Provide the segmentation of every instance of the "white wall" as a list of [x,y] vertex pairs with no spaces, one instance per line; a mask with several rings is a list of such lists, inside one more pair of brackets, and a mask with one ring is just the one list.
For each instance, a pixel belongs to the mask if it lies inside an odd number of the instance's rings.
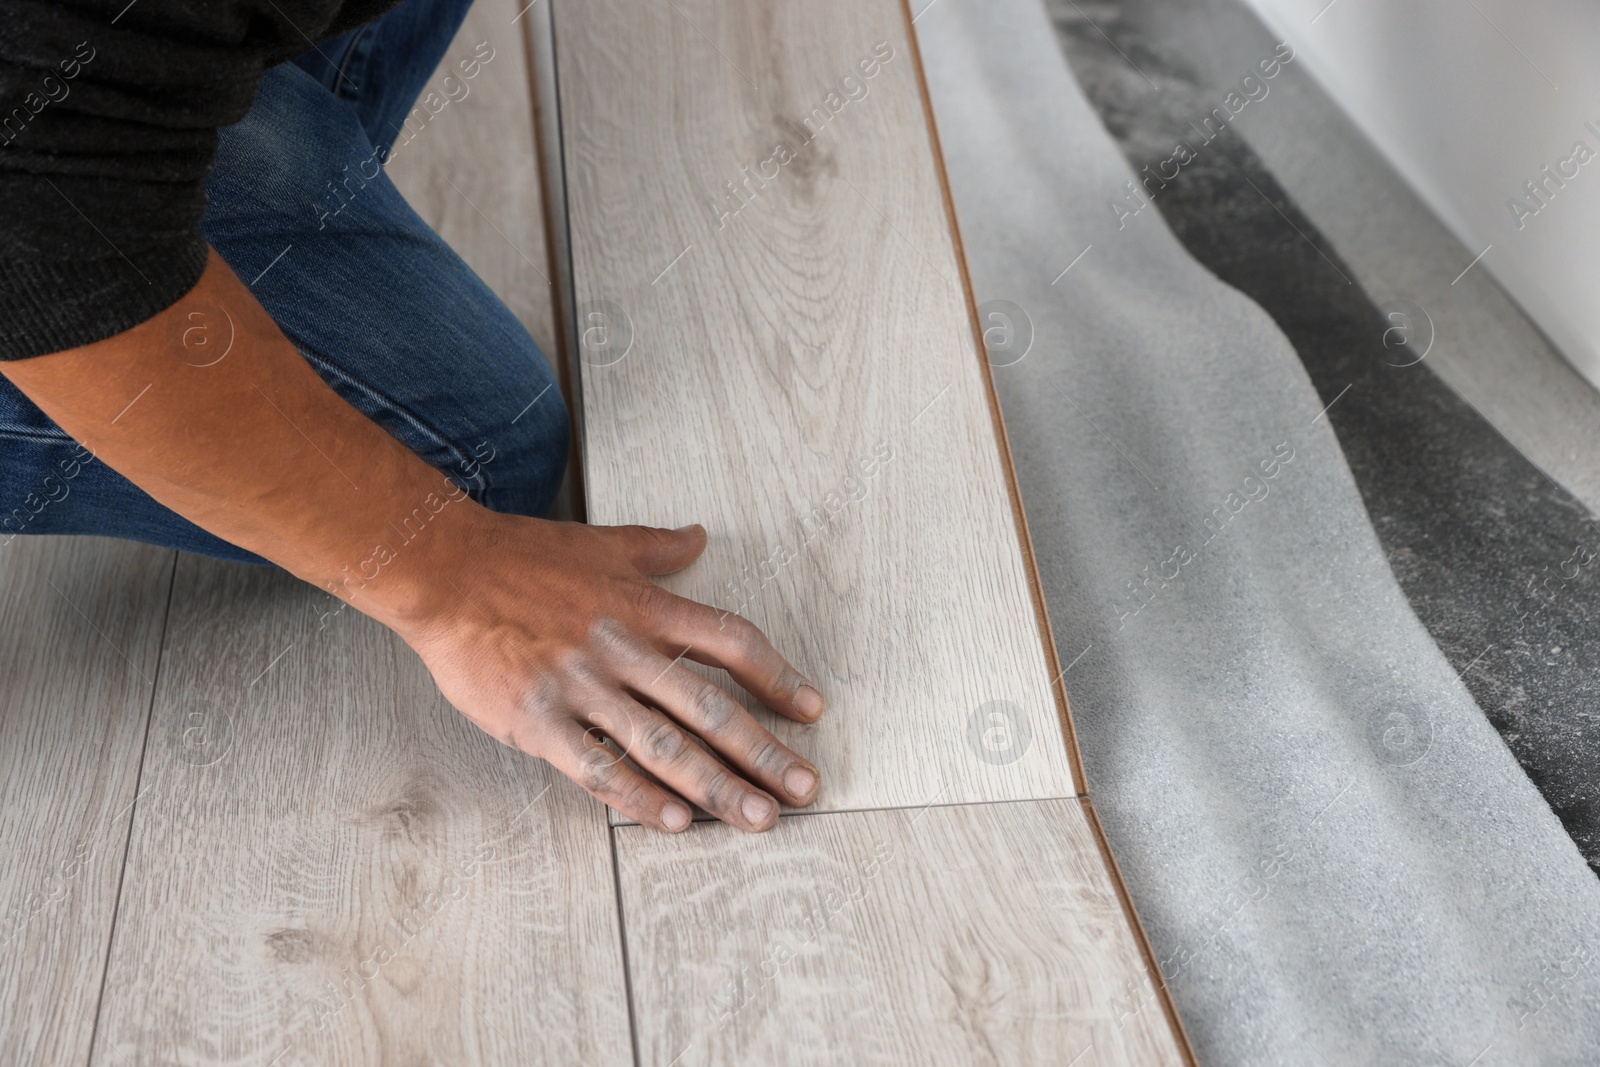
[[[1600,386],[1600,2],[1574,0],[1332,0],[1246,0],[1278,35],[1291,42],[1306,66],[1470,249],[1469,257],[1493,245],[1473,271],[1488,268],[1588,379]],[[1523,187],[1571,156],[1580,141],[1595,155],[1559,188],[1549,181],[1543,207]],[[1513,197],[1539,212],[1517,221],[1507,203]]]

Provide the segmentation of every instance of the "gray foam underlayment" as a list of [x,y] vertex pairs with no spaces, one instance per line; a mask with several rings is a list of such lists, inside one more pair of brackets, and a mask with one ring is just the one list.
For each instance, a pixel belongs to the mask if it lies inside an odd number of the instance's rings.
[[[1390,572],[1317,395],[1290,344],[1265,312],[1195,263],[1151,207],[1119,226],[1108,203],[1133,176],[1071,76],[1037,0],[933,0],[916,23],[978,301],[1012,300],[1032,321],[1031,349],[995,374],[1063,664],[1092,796],[1175,1000],[1203,1064],[1455,1064],[1594,1063],[1600,1041],[1600,884],[1415,616]],[[1294,457],[1267,479],[1260,465],[1288,446]]]

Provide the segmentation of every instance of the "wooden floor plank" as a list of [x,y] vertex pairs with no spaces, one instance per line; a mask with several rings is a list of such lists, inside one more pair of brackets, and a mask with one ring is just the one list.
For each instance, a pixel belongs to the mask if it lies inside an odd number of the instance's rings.
[[446,704],[416,656],[392,633],[280,571],[183,556],[180,564],[109,968],[94,1062],[100,1065],[234,1063],[292,1065],[421,1063],[623,1063],[631,1058],[608,830],[597,804],[543,764],[498,745]]
[[642,1064],[845,1063],[1184,1063],[1186,1053],[1070,764],[984,370],[980,362],[904,11],[892,0],[859,3],[684,0],[668,5],[562,0],[554,8],[584,416],[589,515],[597,522],[706,523],[712,540],[704,561],[666,584],[681,593],[747,614],[823,686],[832,710],[814,729],[777,721],[778,733],[817,761],[827,783],[817,807],[756,838],[715,823],[672,838],[627,825],[615,831],[637,1040]]
[[0,866],[0,1059],[7,1063],[83,1064],[87,1062],[153,690],[175,554],[155,547],[95,538],[0,537],[0,852],[6,859]]
[[[546,766],[497,745],[447,706],[410,649],[378,626],[281,574],[185,558],[176,591],[170,674],[157,703],[146,781],[157,783],[135,831],[96,1063],[341,1063],[625,1063],[632,1059],[609,836],[600,807]],[[527,65],[517,6],[506,0],[479,0],[433,79],[485,42],[494,50],[467,92],[395,155],[390,172],[403,194],[510,306],[553,360],[556,352]]]
[[704,523],[711,543],[700,562],[664,583],[676,592],[749,616],[827,694],[831,711],[813,728],[763,715],[781,737],[825,769],[818,811],[919,803],[941,789],[941,802],[1071,796],[1081,792],[1070,766],[945,210],[904,17],[898,4],[682,0],[669,5],[561,0],[554,12],[582,377],[587,495],[591,522]]
[[795,816],[756,839],[720,824],[671,838],[634,826],[616,830],[642,1065],[767,1064],[1179,1064],[1183,1061],[1079,800],[1059,800]]

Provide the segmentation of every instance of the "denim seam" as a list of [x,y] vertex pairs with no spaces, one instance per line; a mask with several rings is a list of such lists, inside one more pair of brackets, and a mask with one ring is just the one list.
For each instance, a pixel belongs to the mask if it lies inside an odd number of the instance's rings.
[[[445,472],[447,477],[457,477],[466,482],[469,492],[488,493],[490,486],[482,464],[470,458],[453,442],[429,426],[399,403],[363,382],[356,380],[336,366],[301,347],[301,353],[325,381],[334,378],[379,405],[405,423],[421,437],[430,442],[430,446],[452,457],[461,473]],[[466,475],[467,470],[476,470],[475,475]]]
[[77,444],[76,440],[63,431],[47,431],[38,432],[29,430],[6,427],[0,427],[0,438],[9,438],[50,445],[69,444]]
[[[368,62],[372,51],[373,25],[369,23],[357,29],[349,41],[336,69],[332,92],[339,99],[352,102],[359,102],[366,77]],[[356,78],[355,74],[361,74],[360,80]]]

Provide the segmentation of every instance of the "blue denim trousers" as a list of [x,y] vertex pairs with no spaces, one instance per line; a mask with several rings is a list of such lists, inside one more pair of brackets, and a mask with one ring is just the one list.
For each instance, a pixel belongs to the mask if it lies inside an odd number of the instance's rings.
[[[341,396],[486,506],[507,513],[543,515],[553,503],[569,450],[567,413],[549,363],[516,317],[405,201],[379,166],[412,137],[426,138],[426,123],[456,120],[447,106],[436,115],[415,104],[446,51],[472,0],[407,0],[378,20],[267,71],[258,98],[242,122],[222,130],[202,227],[205,236],[322,378]],[[266,562],[170,511],[82,448],[8,381],[0,376],[0,547],[20,534],[93,534],[135,540],[233,560]],[[500,39],[454,57],[441,96],[511,43]]]

